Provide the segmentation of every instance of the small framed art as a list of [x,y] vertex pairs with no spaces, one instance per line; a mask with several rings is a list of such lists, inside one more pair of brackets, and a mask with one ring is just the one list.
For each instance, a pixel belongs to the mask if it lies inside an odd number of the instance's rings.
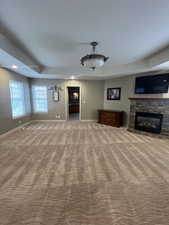
[[107,88],[107,100],[120,100],[121,96],[121,88]]
[[53,91],[53,101],[58,102],[59,100],[59,91]]

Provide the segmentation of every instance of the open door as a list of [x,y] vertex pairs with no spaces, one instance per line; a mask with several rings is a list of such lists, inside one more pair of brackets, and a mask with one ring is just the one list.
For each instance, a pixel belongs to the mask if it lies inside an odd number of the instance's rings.
[[80,87],[68,87],[68,120],[80,120]]

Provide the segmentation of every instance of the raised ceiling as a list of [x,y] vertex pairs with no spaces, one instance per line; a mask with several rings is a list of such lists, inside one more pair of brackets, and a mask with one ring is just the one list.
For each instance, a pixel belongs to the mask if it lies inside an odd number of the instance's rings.
[[[20,0],[1,0],[0,9],[0,14],[1,32],[21,50],[22,50],[34,59],[36,63],[42,66],[42,77],[50,77],[68,78],[72,75],[85,78],[90,77],[96,77],[103,78],[117,75],[118,74],[129,74],[148,70],[152,70],[154,66],[166,61],[167,54],[157,57],[157,53],[161,54],[161,48],[169,43],[169,0],[79,0],[49,0],[45,1],[39,0],[30,0],[26,1]],[[101,68],[94,71],[84,68],[80,64],[80,58],[91,51],[90,45],[85,44],[92,41],[99,41],[98,52],[110,57],[107,63]],[[154,62],[152,57],[156,57]],[[166,58],[161,60],[161,57]],[[35,65],[28,65],[31,67]]]

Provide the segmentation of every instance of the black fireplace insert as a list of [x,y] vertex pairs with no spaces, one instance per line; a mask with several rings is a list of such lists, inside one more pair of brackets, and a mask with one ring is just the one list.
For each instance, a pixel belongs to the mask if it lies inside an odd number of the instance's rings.
[[153,133],[160,133],[161,131],[162,122],[163,116],[164,115],[156,113],[140,112],[136,112],[135,121],[135,129],[143,131],[145,131]]

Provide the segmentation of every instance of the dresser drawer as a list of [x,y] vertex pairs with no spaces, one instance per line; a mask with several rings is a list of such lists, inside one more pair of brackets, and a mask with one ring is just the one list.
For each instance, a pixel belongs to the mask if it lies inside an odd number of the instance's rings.
[[123,112],[119,111],[121,112],[113,111],[106,111],[101,110],[97,111],[99,112],[99,120],[98,122],[102,124],[108,125],[116,127],[118,127],[122,126]]

